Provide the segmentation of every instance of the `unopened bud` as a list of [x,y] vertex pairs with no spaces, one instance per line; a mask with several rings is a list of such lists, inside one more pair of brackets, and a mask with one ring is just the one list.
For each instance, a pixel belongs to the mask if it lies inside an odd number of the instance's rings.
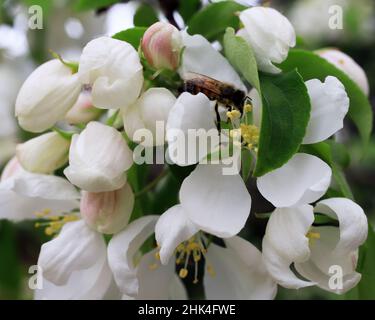
[[93,120],[95,120],[102,114],[102,110],[94,107],[92,101],[91,93],[88,91],[82,91],[79,96],[78,99],[74,105],[69,111],[65,117],[69,124],[75,125],[80,124],[85,124]]
[[118,190],[107,192],[94,193],[83,191],[80,207],[82,216],[88,225],[99,232],[106,234],[113,234],[118,232],[124,228],[127,225],[134,206],[134,196],[133,192],[128,184],[125,184],[125,186]]
[[368,97],[369,94],[369,85],[367,77],[364,71],[351,57],[337,49],[331,48],[326,49],[322,49],[317,51],[318,54],[325,59],[347,74],[362,90]]
[[70,141],[64,138],[57,132],[50,132],[37,137],[17,146],[16,153],[19,161],[24,169],[31,172],[49,174],[61,167],[68,161],[68,157]]
[[182,39],[179,30],[171,24],[163,22],[157,22],[148,28],[145,33],[142,42],[142,49],[146,59],[151,66],[157,69],[165,69],[174,70],[178,68],[180,61],[180,53],[182,46]]

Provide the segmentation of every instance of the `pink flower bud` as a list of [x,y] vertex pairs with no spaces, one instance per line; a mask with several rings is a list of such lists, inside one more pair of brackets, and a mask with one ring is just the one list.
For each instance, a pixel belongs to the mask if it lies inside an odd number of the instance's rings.
[[182,46],[182,39],[179,30],[171,24],[163,22],[157,22],[147,29],[142,40],[142,49],[147,60],[150,65],[157,69],[165,69],[174,70],[178,68],[180,60],[180,53]]
[[334,48],[328,48],[322,49],[317,51],[318,54],[325,59],[347,74],[362,90],[368,97],[369,94],[369,83],[365,72],[359,64],[353,60],[350,56],[339,50]]
[[94,107],[92,102],[91,93],[88,91],[84,91],[80,93],[80,94],[76,102],[73,107],[69,111],[65,117],[65,118],[70,124],[74,125],[78,124],[87,123],[98,118],[103,111]]
[[106,234],[113,234],[118,232],[124,228],[127,225],[134,206],[134,196],[133,192],[128,184],[124,184],[126,185],[120,189],[114,191],[97,193],[83,191],[80,206],[81,214],[88,225],[99,232]]

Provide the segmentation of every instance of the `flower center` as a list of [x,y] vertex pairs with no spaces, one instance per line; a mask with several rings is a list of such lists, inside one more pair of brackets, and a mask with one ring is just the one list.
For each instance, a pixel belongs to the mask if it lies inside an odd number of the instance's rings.
[[[194,267],[194,278],[193,283],[196,284],[199,282],[198,276],[199,272],[199,264],[204,258],[205,262],[206,270],[209,275],[213,277],[216,275],[214,269],[208,260],[206,255],[207,251],[207,247],[205,239],[202,234],[199,233],[192,237],[188,240],[178,245],[175,252],[176,256],[176,265],[181,265],[182,267],[179,271],[179,277],[183,279],[187,277],[189,273],[189,262],[193,261]],[[158,268],[160,259],[159,251],[155,253],[155,258],[157,262],[150,265],[149,268],[150,270],[154,270]]]
[[199,263],[202,259],[204,257],[206,265],[206,270],[211,276],[215,276],[214,269],[208,261],[206,255],[207,251],[206,246],[202,243],[206,243],[205,242],[201,234],[197,234],[188,240],[180,244],[176,249],[177,258],[176,259],[176,264],[184,266],[179,270],[179,275],[182,279],[187,277],[189,272],[188,267],[189,261],[192,259],[194,263],[194,278],[193,282],[194,284],[198,283],[198,279]]
[[252,117],[251,112],[253,111],[253,107],[250,103],[245,103],[243,110],[244,112],[242,116],[243,123],[236,123],[235,120],[241,119],[241,113],[236,109],[227,112],[227,117],[232,121],[233,129],[229,133],[231,138],[232,138],[236,141],[241,141],[241,145],[246,148],[257,153],[258,151],[258,147],[260,131],[256,125],[252,124]]
[[46,209],[40,212],[35,212],[34,215],[38,218],[46,220],[43,222],[36,222],[35,225],[36,228],[42,227],[46,228],[44,230],[45,234],[49,236],[56,235],[58,234],[64,225],[68,222],[76,221],[80,219],[76,213],[73,213],[61,215],[52,215],[50,209]]

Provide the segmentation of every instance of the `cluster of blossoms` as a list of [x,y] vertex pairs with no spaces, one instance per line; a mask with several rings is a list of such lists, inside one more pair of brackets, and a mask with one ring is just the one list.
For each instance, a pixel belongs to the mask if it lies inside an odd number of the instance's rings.
[[[358,248],[367,238],[367,219],[362,209],[350,199],[332,198],[321,200],[330,186],[332,173],[330,166],[316,156],[299,152],[279,168],[257,178],[257,187],[261,193],[275,208],[269,219],[261,250],[239,236],[250,215],[252,200],[240,172],[225,174],[226,163],[203,163],[211,154],[238,137],[228,158],[237,163],[242,149],[250,151],[256,160],[259,142],[262,102],[257,91],[249,88],[224,56],[202,35],[190,35],[167,23],[157,22],[144,33],[138,52],[130,43],[108,37],[100,37],[89,42],[83,50],[78,65],[58,58],[45,63],[36,69],[23,84],[16,102],[16,113],[20,126],[26,130],[42,134],[18,146],[16,154],[2,173],[0,188],[0,217],[12,220],[37,219],[36,225],[54,238],[42,246],[38,262],[43,278],[43,287],[35,291],[35,299],[185,299],[187,295],[182,279],[204,282],[206,299],[274,299],[278,284],[288,288],[298,288],[315,285],[329,291],[343,293],[355,286],[362,276],[356,272]],[[182,182],[179,193],[179,202],[161,215],[148,214],[137,218],[133,216],[136,197],[127,178],[127,172],[136,165],[132,150],[135,144],[143,144],[150,149],[168,144],[166,156],[178,166],[194,165],[194,169]],[[253,7],[242,11],[239,16],[243,26],[237,34],[252,47],[259,71],[277,75],[281,70],[276,66],[287,58],[289,49],[295,45],[296,39],[293,27],[283,15],[271,8]],[[344,86],[337,78],[330,76],[323,81],[312,79],[305,83],[311,103],[311,115],[303,141],[306,145],[326,140],[342,128],[349,106],[349,99]],[[203,93],[178,92],[172,85],[168,88],[168,79],[187,80],[194,72],[225,83],[247,93],[252,103],[246,102],[242,112],[221,105],[215,113],[215,102]],[[193,129],[213,132],[220,140],[211,150],[199,150],[187,160],[184,152],[205,134],[199,134],[187,145],[181,145],[174,134],[176,129],[186,135]],[[366,77],[353,60],[337,50],[325,50],[319,54],[346,72],[367,92]],[[329,286],[331,265],[342,266],[343,284],[339,289]],[[332,222],[328,225],[318,226],[314,224],[315,214],[326,215]],[[155,139],[144,143],[136,133],[144,128],[150,131]],[[219,122],[230,127],[229,135],[221,134],[218,128]],[[157,122],[164,123],[165,136],[156,135]],[[153,81],[164,74],[163,86],[156,87]],[[61,125],[69,124],[73,131],[62,130]]]

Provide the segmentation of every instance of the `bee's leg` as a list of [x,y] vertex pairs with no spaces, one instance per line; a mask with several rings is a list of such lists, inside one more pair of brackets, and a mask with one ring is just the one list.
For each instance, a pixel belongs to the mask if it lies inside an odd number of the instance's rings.
[[218,102],[216,102],[215,107],[216,118],[217,124],[217,128],[219,132],[219,138],[221,134],[221,120],[219,110],[219,106]]
[[243,103],[243,109],[244,109],[246,105],[250,105],[251,107],[252,103],[252,99],[248,96],[246,96]]
[[252,104],[252,99],[248,96],[245,97],[245,102],[244,100],[245,104],[249,103],[247,104]]

